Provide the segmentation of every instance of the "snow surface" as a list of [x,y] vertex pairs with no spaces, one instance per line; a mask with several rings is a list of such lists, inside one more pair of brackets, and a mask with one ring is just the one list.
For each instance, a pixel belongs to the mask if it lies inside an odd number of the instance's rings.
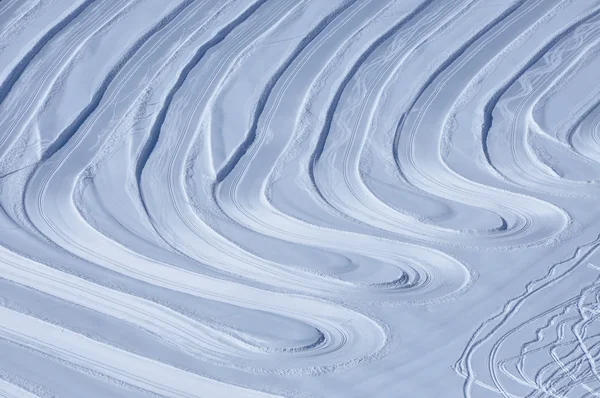
[[405,397],[409,398],[600,397],[600,4],[598,0],[5,0],[0,5],[0,397]]

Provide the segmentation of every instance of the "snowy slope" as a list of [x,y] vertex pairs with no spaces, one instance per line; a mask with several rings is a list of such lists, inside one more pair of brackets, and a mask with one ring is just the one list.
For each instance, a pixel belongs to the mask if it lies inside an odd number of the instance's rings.
[[0,397],[450,397],[600,397],[600,106],[600,0],[2,0],[0,8]]

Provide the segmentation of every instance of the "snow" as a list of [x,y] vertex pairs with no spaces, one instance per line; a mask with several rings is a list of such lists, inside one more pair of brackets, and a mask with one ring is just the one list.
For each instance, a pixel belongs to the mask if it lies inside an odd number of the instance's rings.
[[3,0],[0,7],[0,397],[449,397],[600,397],[600,206],[600,0],[230,0]]

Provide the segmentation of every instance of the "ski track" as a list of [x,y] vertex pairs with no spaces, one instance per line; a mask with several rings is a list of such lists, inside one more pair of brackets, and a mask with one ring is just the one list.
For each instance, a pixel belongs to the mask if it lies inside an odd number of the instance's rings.
[[[454,358],[436,358],[457,382],[443,390],[447,397],[600,397],[600,276],[600,231],[593,226],[600,213],[582,210],[600,198],[600,89],[597,65],[600,59],[600,0],[391,0],[228,0],[7,0],[0,3],[0,286],[11,286],[0,294],[0,345],[41,360],[31,371],[0,357],[0,397],[72,396],[65,384],[35,379],[40,367],[52,376],[75,375],[77,386],[93,379],[88,395],[100,396],[94,385],[127,396],[194,397],[366,396],[354,371],[378,369],[379,364],[422,362],[433,358],[404,345],[423,329],[393,318],[471,305],[473,312],[447,336]],[[430,386],[412,387],[389,371],[385,387],[374,384],[369,396],[436,396]],[[498,276],[507,256],[508,266],[518,277]],[[496,290],[477,294],[478,278]],[[42,298],[51,299],[53,311],[43,312]],[[332,394],[327,382],[347,388]],[[122,332],[102,324],[123,326]],[[68,314],[85,314],[86,321]]]

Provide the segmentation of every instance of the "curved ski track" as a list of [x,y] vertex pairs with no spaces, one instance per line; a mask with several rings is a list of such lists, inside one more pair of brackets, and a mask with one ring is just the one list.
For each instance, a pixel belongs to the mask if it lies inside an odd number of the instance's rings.
[[[555,0],[344,0],[326,1],[304,0],[5,0],[0,7],[0,344],[49,364],[58,377],[75,374],[82,384],[89,379],[91,395],[191,397],[305,396],[300,379],[370,364],[385,357],[408,332],[391,328],[372,308],[385,306],[396,311],[460,301],[491,254],[552,247],[575,236],[581,222],[567,205],[600,198],[600,91],[588,87],[600,58],[600,1]],[[595,330],[600,306],[600,286],[593,261],[600,241],[580,245],[573,257],[542,268],[544,272],[475,331],[454,369],[465,378],[464,390],[451,396],[567,397],[600,395],[599,332]],[[32,372],[0,359],[0,397],[62,396],[67,390],[58,383],[38,381]],[[558,292],[563,284],[572,294],[552,304],[538,299],[542,291]],[[569,101],[577,87],[590,95],[578,101]],[[53,310],[45,313],[43,302],[53,303]]]

